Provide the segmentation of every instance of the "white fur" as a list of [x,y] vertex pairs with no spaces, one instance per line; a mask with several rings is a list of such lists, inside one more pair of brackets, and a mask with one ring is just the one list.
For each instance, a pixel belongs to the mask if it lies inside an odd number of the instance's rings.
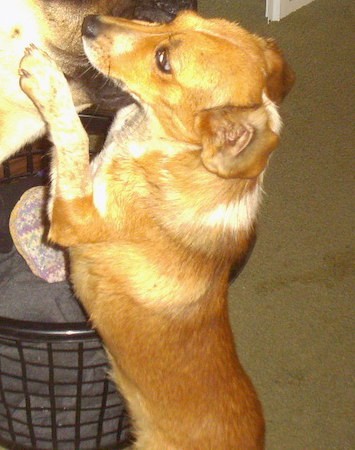
[[93,200],[95,207],[99,213],[101,217],[105,216],[107,212],[107,200],[108,202],[107,193],[107,183],[106,183],[104,178],[102,177],[95,177],[94,181],[93,192]]
[[141,143],[137,142],[129,142],[127,146],[127,148],[131,156],[135,159],[137,159],[144,155],[146,152],[146,146]]
[[139,107],[135,104],[131,104],[122,109],[117,113],[112,126],[103,149],[93,160],[91,164],[91,176],[93,180],[93,201],[96,208],[102,217],[106,215],[108,198],[107,190],[106,173],[111,164],[114,157],[121,153],[123,158],[125,152],[128,152],[126,146],[130,147],[130,142],[125,143],[125,138],[130,138],[125,131],[125,129],[130,127],[129,123],[134,121],[134,116],[139,113]]
[[179,228],[182,230],[193,227],[203,233],[205,230],[207,235],[209,230],[216,228],[222,228],[221,232],[231,231],[236,234],[240,231],[248,231],[255,223],[262,196],[262,173],[258,182],[254,188],[240,197],[228,203],[216,203],[208,210],[204,211],[195,207],[186,207],[181,197],[178,192],[169,190],[165,196],[165,200],[172,208],[180,211],[180,215],[169,214],[167,210],[163,220],[168,226],[174,229]]
[[276,134],[279,136],[282,128],[282,121],[280,116],[279,113],[277,105],[269,99],[265,92],[262,96],[262,97],[264,105],[267,111],[269,117],[271,130]]
[[261,197],[261,188],[259,183],[252,191],[242,196],[242,198],[232,203],[218,205],[217,207],[204,215],[201,219],[202,225],[212,228],[222,226],[224,230],[231,230],[235,232],[243,230],[247,230],[252,226],[255,221]]

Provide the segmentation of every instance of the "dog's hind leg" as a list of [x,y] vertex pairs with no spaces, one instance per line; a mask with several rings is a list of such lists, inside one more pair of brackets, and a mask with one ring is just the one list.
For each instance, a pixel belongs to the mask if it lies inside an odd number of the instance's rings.
[[22,89],[31,99],[40,112],[47,127],[54,146],[51,167],[52,182],[48,212],[51,223],[49,238],[53,241],[65,246],[73,245],[86,239],[86,235],[92,236],[90,232],[92,222],[97,220],[97,214],[92,201],[92,181],[90,173],[89,150],[88,138],[75,109],[67,82],[63,74],[57,67],[54,61],[50,59],[48,55],[32,45],[27,49],[20,65],[20,84]]

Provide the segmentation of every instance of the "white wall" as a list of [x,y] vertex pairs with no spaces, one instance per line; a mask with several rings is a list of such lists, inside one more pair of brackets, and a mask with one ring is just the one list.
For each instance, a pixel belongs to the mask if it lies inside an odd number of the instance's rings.
[[314,0],[266,0],[266,17],[271,21],[278,21],[289,14],[303,6],[304,6],[312,2]]

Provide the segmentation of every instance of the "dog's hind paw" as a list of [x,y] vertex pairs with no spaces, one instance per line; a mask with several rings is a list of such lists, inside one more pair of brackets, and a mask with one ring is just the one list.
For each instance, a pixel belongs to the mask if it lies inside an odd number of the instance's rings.
[[63,74],[48,54],[38,48],[32,44],[26,48],[25,53],[20,63],[19,71],[21,88],[24,92],[32,101],[42,115],[45,121],[49,121],[55,117],[63,105],[67,100],[71,101],[71,95],[68,84]]

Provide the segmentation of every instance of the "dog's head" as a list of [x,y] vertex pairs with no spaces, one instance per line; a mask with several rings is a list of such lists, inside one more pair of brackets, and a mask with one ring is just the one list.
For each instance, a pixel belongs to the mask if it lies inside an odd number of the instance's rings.
[[[67,77],[70,83],[76,104],[80,104],[82,100],[81,96],[85,93],[85,98],[91,102],[98,105],[104,109],[112,110],[132,101],[130,97],[123,93],[115,84],[108,81],[89,65],[83,52],[81,36],[81,27],[84,17],[88,15],[99,14],[130,19],[141,18],[163,22],[171,20],[178,13],[178,8],[182,6],[181,2],[162,2],[151,0],[140,2],[136,0],[37,0],[36,7],[40,12],[41,33],[47,50],[56,61]],[[188,6],[193,5],[193,0],[184,2]]]
[[138,101],[152,110],[169,137],[176,140],[201,145],[202,149],[201,157],[206,169],[223,177],[253,178],[263,171],[272,150],[276,147],[281,126],[277,106],[288,92],[293,84],[294,76],[274,41],[264,39],[249,33],[238,25],[222,20],[207,20],[191,12],[183,12],[173,21],[167,24],[151,24],[103,16],[88,16],[83,25],[84,48],[89,59],[96,68],[111,78],[123,82],[127,89]]

